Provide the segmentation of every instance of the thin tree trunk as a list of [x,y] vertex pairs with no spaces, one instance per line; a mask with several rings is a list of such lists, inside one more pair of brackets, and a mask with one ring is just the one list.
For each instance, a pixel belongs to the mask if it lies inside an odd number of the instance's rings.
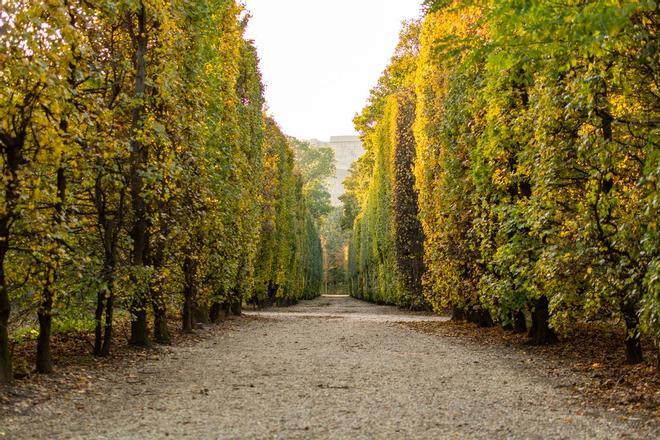
[[[122,186],[119,197],[119,201],[116,211],[112,220],[108,219],[107,212],[100,174],[96,180],[95,197],[95,203],[98,214],[98,222],[104,232],[102,238],[104,245],[104,267],[101,276],[105,283],[105,290],[99,295],[97,307],[97,329],[96,339],[98,348],[95,343],[95,354],[102,356],[109,356],[113,332],[113,325],[115,274],[118,258],[118,239],[124,224],[124,214],[126,189]],[[105,308],[105,322],[103,322],[103,312]]]
[[[42,301],[38,310],[39,332],[37,341],[36,372],[46,374],[52,373],[53,367],[51,352],[52,317],[53,297],[54,296],[53,287],[57,279],[57,263],[53,263],[47,268],[45,283],[42,293]],[[55,205],[55,214],[54,224],[57,226],[62,225],[64,213],[64,205],[66,194],[66,179],[64,167],[60,165],[57,171],[57,202]]]
[[185,333],[192,333],[194,328],[193,317],[194,288],[195,264],[190,256],[185,256],[183,267],[184,277],[184,300],[182,314],[182,331]]
[[489,311],[480,306],[474,313],[475,323],[480,327],[484,328],[493,327],[494,323]]
[[626,360],[628,364],[638,364],[644,361],[641,343],[641,336],[638,328],[639,324],[639,318],[637,314],[637,309],[636,304],[632,301],[626,301],[622,308],[624,319],[626,326],[626,337],[625,341],[626,353]]
[[479,326],[483,328],[492,327],[495,325],[495,324],[489,311],[483,308],[480,312],[480,317]]
[[11,138],[3,136],[2,141],[5,157],[5,178],[4,211],[0,216],[0,383],[8,383],[13,380],[12,363],[9,347],[9,340],[8,327],[11,307],[4,265],[10,245],[10,225],[15,213],[16,204],[19,198],[18,185],[18,172],[22,157],[22,152],[25,139],[25,133],[17,137]]
[[193,314],[194,324],[209,324],[210,321],[209,318],[210,311],[207,307],[201,306],[196,302],[198,301],[193,301]]
[[[171,337],[168,326],[167,317],[167,310],[162,293],[162,286],[159,284],[157,285],[150,285],[150,294],[152,301],[152,308],[154,315],[154,342],[164,345],[171,345]],[[160,240],[156,242],[158,249],[153,253],[152,266],[157,271],[162,268],[164,259],[164,243]],[[162,231],[161,235],[167,235],[167,231]],[[156,282],[160,284],[160,279]]]
[[[97,295],[97,305],[95,315],[96,322],[95,331],[95,335],[94,354],[98,356],[106,356],[109,354],[112,335],[114,295],[114,280],[117,257],[116,256],[117,248],[116,237],[119,230],[112,231],[108,228],[118,228],[120,222],[112,225],[106,221],[104,211],[101,211],[102,221],[103,227],[106,229],[104,237],[106,248],[104,266],[101,276],[105,284],[105,288],[99,291]],[[102,319],[105,311],[105,321]],[[120,208],[124,205],[120,203]]]
[[[167,317],[167,310],[160,285],[156,286],[150,286],[150,295],[152,299],[152,308],[154,316],[154,324],[153,334],[154,342],[163,345],[171,345],[171,337],[168,326]],[[157,253],[157,258],[153,265],[156,270],[160,269],[162,265],[162,248]]]
[[[116,243],[112,248],[107,250],[105,266],[103,270],[102,277],[105,283],[105,289],[102,289],[97,295],[97,304],[95,316],[96,320],[95,335],[94,354],[98,356],[108,356],[110,347],[112,334],[114,293],[114,276],[116,261]],[[102,319],[105,311],[105,321]]]
[[52,292],[48,286],[43,291],[44,298],[38,311],[39,333],[37,341],[36,364],[36,372],[44,374],[48,374],[52,373],[53,369],[50,346],[52,323],[52,313],[53,297]]
[[520,311],[513,312],[513,329],[514,333],[527,333],[527,325],[526,318],[524,312]]
[[104,356],[108,356],[110,352],[113,330],[113,321],[114,295],[113,290],[110,290],[106,303],[106,319],[105,323],[103,344],[101,354]]
[[221,303],[217,302],[214,302],[211,307],[209,315],[210,321],[211,323],[216,324],[220,323],[226,316],[224,312],[224,309]]
[[139,308],[143,303],[139,301],[139,305],[135,301],[132,306],[131,337],[129,341],[130,345],[141,347],[146,347],[150,346],[149,333],[147,323],[147,314],[146,310]]
[[[9,246],[9,216],[6,212],[0,219],[0,384],[5,383],[9,383],[13,380],[12,363],[9,347],[8,325],[11,309],[7,287],[4,267],[5,259]],[[10,193],[7,189],[6,193]]]
[[[626,297],[623,302],[621,309],[626,326],[626,336],[625,340],[626,358],[628,364],[637,364],[643,362],[643,356],[640,333],[638,328],[639,324],[639,318],[637,314],[638,308],[636,302]],[[613,127],[612,129],[613,118],[606,102],[605,108],[600,110],[601,126],[603,137],[606,142],[612,142],[613,138]],[[604,194],[608,194],[612,189],[613,185],[613,181],[612,177],[607,177],[602,180],[600,189]],[[608,92],[607,85],[603,79],[603,99],[607,101]],[[607,240],[601,232],[599,238],[609,246]],[[594,211],[598,217],[598,206],[597,202]]]
[[93,353],[96,357],[102,355],[103,337],[103,315],[105,304],[105,289],[100,289],[97,293],[97,302],[95,312],[95,335]]
[[451,320],[454,321],[464,321],[465,319],[465,312],[463,308],[456,306],[452,308],[452,313]]
[[[132,261],[134,266],[140,267],[145,265],[148,242],[148,219],[145,201],[143,197],[144,185],[142,174],[148,162],[148,148],[138,140],[139,132],[143,125],[145,108],[146,84],[147,28],[147,19],[145,6],[141,3],[136,15],[137,21],[137,33],[133,28],[133,20],[129,13],[128,21],[129,31],[135,48],[134,63],[135,70],[134,85],[134,98],[136,102],[132,110],[132,123],[130,163],[130,176],[131,197],[134,219],[131,234],[133,241]],[[131,305],[132,319],[130,344],[138,346],[148,346],[149,342],[147,322],[147,291],[134,297]]]
[[167,323],[167,316],[166,307],[158,302],[160,301],[154,301],[152,306],[154,313],[154,340],[157,344],[166,345],[171,345],[171,338],[169,330]]
[[556,335],[549,325],[549,303],[547,297],[543,296],[537,300],[532,315],[532,326],[530,330],[530,339],[528,343],[531,345],[550,345],[559,341]]
[[193,333],[192,304],[187,294],[186,294],[184,298],[183,308],[182,313],[182,333]]
[[233,290],[230,300],[230,313],[234,316],[242,316],[242,295],[240,291],[240,287]]
[[8,323],[11,309],[9,299],[6,288],[6,282],[4,270],[4,262],[6,251],[6,241],[1,241],[0,244],[0,384],[4,383],[8,383],[13,380],[11,356],[9,350]]
[[235,301],[231,303],[231,314],[234,316],[241,316],[242,314],[242,303],[239,299],[239,301]]

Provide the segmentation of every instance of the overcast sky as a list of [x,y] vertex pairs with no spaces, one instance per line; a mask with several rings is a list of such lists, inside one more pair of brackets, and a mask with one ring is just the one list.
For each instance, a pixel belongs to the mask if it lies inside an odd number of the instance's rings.
[[402,20],[419,17],[421,0],[243,0],[252,16],[247,37],[255,41],[261,61],[260,65],[266,87],[266,96],[270,113],[287,134],[306,139],[315,138],[326,140],[332,135],[349,135],[354,133],[352,121],[354,115],[363,108],[369,93],[387,64],[397,43]]

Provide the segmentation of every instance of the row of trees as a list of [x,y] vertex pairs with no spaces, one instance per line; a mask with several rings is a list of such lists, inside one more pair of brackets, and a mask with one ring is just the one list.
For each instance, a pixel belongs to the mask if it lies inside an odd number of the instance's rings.
[[323,279],[323,253],[316,219],[319,211],[323,210],[323,201],[319,202],[315,186],[305,184],[312,180],[304,165],[316,162],[307,158],[299,158],[297,168],[293,154],[300,152],[295,139],[285,137],[272,120],[267,120],[264,158],[263,193],[264,197],[262,227],[262,241],[257,260],[257,277],[259,281],[251,301],[258,305],[289,305],[300,299],[310,299],[319,295]]
[[255,49],[244,37],[247,16],[235,0],[164,1],[8,0],[0,11],[0,138],[2,178],[0,197],[0,383],[12,380],[10,328],[17,332],[38,318],[36,369],[44,374],[53,370],[50,346],[53,325],[92,318],[95,326],[94,354],[109,354],[117,313],[131,319],[131,344],[170,343],[167,315],[179,314],[183,331],[192,331],[196,322],[221,319],[224,313],[240,313],[242,303],[255,297],[288,302],[317,293],[321,278],[322,257],[316,223],[308,211],[300,177],[294,169],[291,144],[263,113],[263,90]]
[[424,234],[419,219],[418,197],[414,187],[413,165],[416,155],[416,147],[413,132],[416,105],[414,91],[414,82],[419,45],[418,41],[419,27],[416,23],[409,23],[405,27],[391,63],[372,92],[369,104],[355,120],[356,127],[361,134],[366,152],[354,165],[345,183],[346,193],[342,198],[344,205],[344,226],[354,225],[349,251],[348,272],[349,290],[354,296],[376,302],[415,308],[424,307],[421,279],[424,270],[423,253]]
[[324,261],[326,274],[325,283],[325,293],[347,293],[347,276],[346,269],[347,257],[346,252],[348,243],[350,236],[350,230],[343,229],[341,223],[343,215],[343,209],[339,206],[333,206],[330,213],[324,222],[321,229],[321,234],[324,241],[325,253]]
[[311,141],[301,140],[291,137],[290,140],[294,149],[296,165],[300,173],[303,184],[303,189],[308,207],[319,228],[319,233],[321,237],[324,266],[322,277],[324,286],[321,290],[326,293],[340,287],[346,278],[341,263],[343,247],[347,233],[340,228],[341,208],[332,206],[329,188],[329,180],[335,176],[336,172],[335,154],[333,149],[315,140]]
[[[407,26],[397,53],[356,124],[369,148],[366,156],[360,160],[348,186],[359,206],[351,248],[351,282],[354,295],[403,304],[417,292],[415,285],[387,289],[387,268],[393,268],[399,279],[407,280],[408,267],[397,260],[401,245],[394,241],[401,226],[396,217],[409,218],[415,207],[423,229],[423,297],[436,312],[451,309],[456,318],[467,318],[488,326],[494,321],[519,331],[527,330],[526,314],[532,313],[530,333],[535,343],[552,343],[558,333],[568,335],[577,322],[587,319],[615,319],[625,324],[627,361],[634,363],[642,361],[641,333],[660,338],[659,239],[657,234],[660,106],[658,83],[658,5],[651,1],[609,0],[520,2],[513,0],[485,1],[429,1],[423,20]],[[406,183],[411,167],[396,173],[392,159],[410,143],[414,143],[414,182],[403,186],[406,204],[396,197],[397,176]],[[404,135],[407,118],[414,118],[412,141]],[[409,247],[422,238],[416,229]]]

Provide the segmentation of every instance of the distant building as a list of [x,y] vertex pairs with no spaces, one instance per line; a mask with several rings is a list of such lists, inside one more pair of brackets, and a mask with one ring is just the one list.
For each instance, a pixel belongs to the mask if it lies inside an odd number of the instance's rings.
[[364,152],[360,138],[357,136],[332,136],[329,142],[322,142],[315,139],[309,141],[312,145],[322,147],[329,147],[333,149],[335,154],[336,176],[329,183],[329,191],[332,197],[332,203],[335,207],[341,205],[339,198],[344,192],[343,181],[349,174],[350,165],[359,158]]

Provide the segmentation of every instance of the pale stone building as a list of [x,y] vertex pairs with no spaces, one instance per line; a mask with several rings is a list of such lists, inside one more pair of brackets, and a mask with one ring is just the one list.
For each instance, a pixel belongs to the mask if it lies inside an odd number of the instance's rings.
[[336,174],[334,178],[329,182],[329,191],[332,197],[332,202],[333,206],[341,206],[339,198],[344,192],[343,181],[348,175],[351,164],[359,158],[364,152],[360,138],[357,136],[332,136],[329,142],[322,142],[315,139],[310,141],[312,145],[332,148],[335,154]]

